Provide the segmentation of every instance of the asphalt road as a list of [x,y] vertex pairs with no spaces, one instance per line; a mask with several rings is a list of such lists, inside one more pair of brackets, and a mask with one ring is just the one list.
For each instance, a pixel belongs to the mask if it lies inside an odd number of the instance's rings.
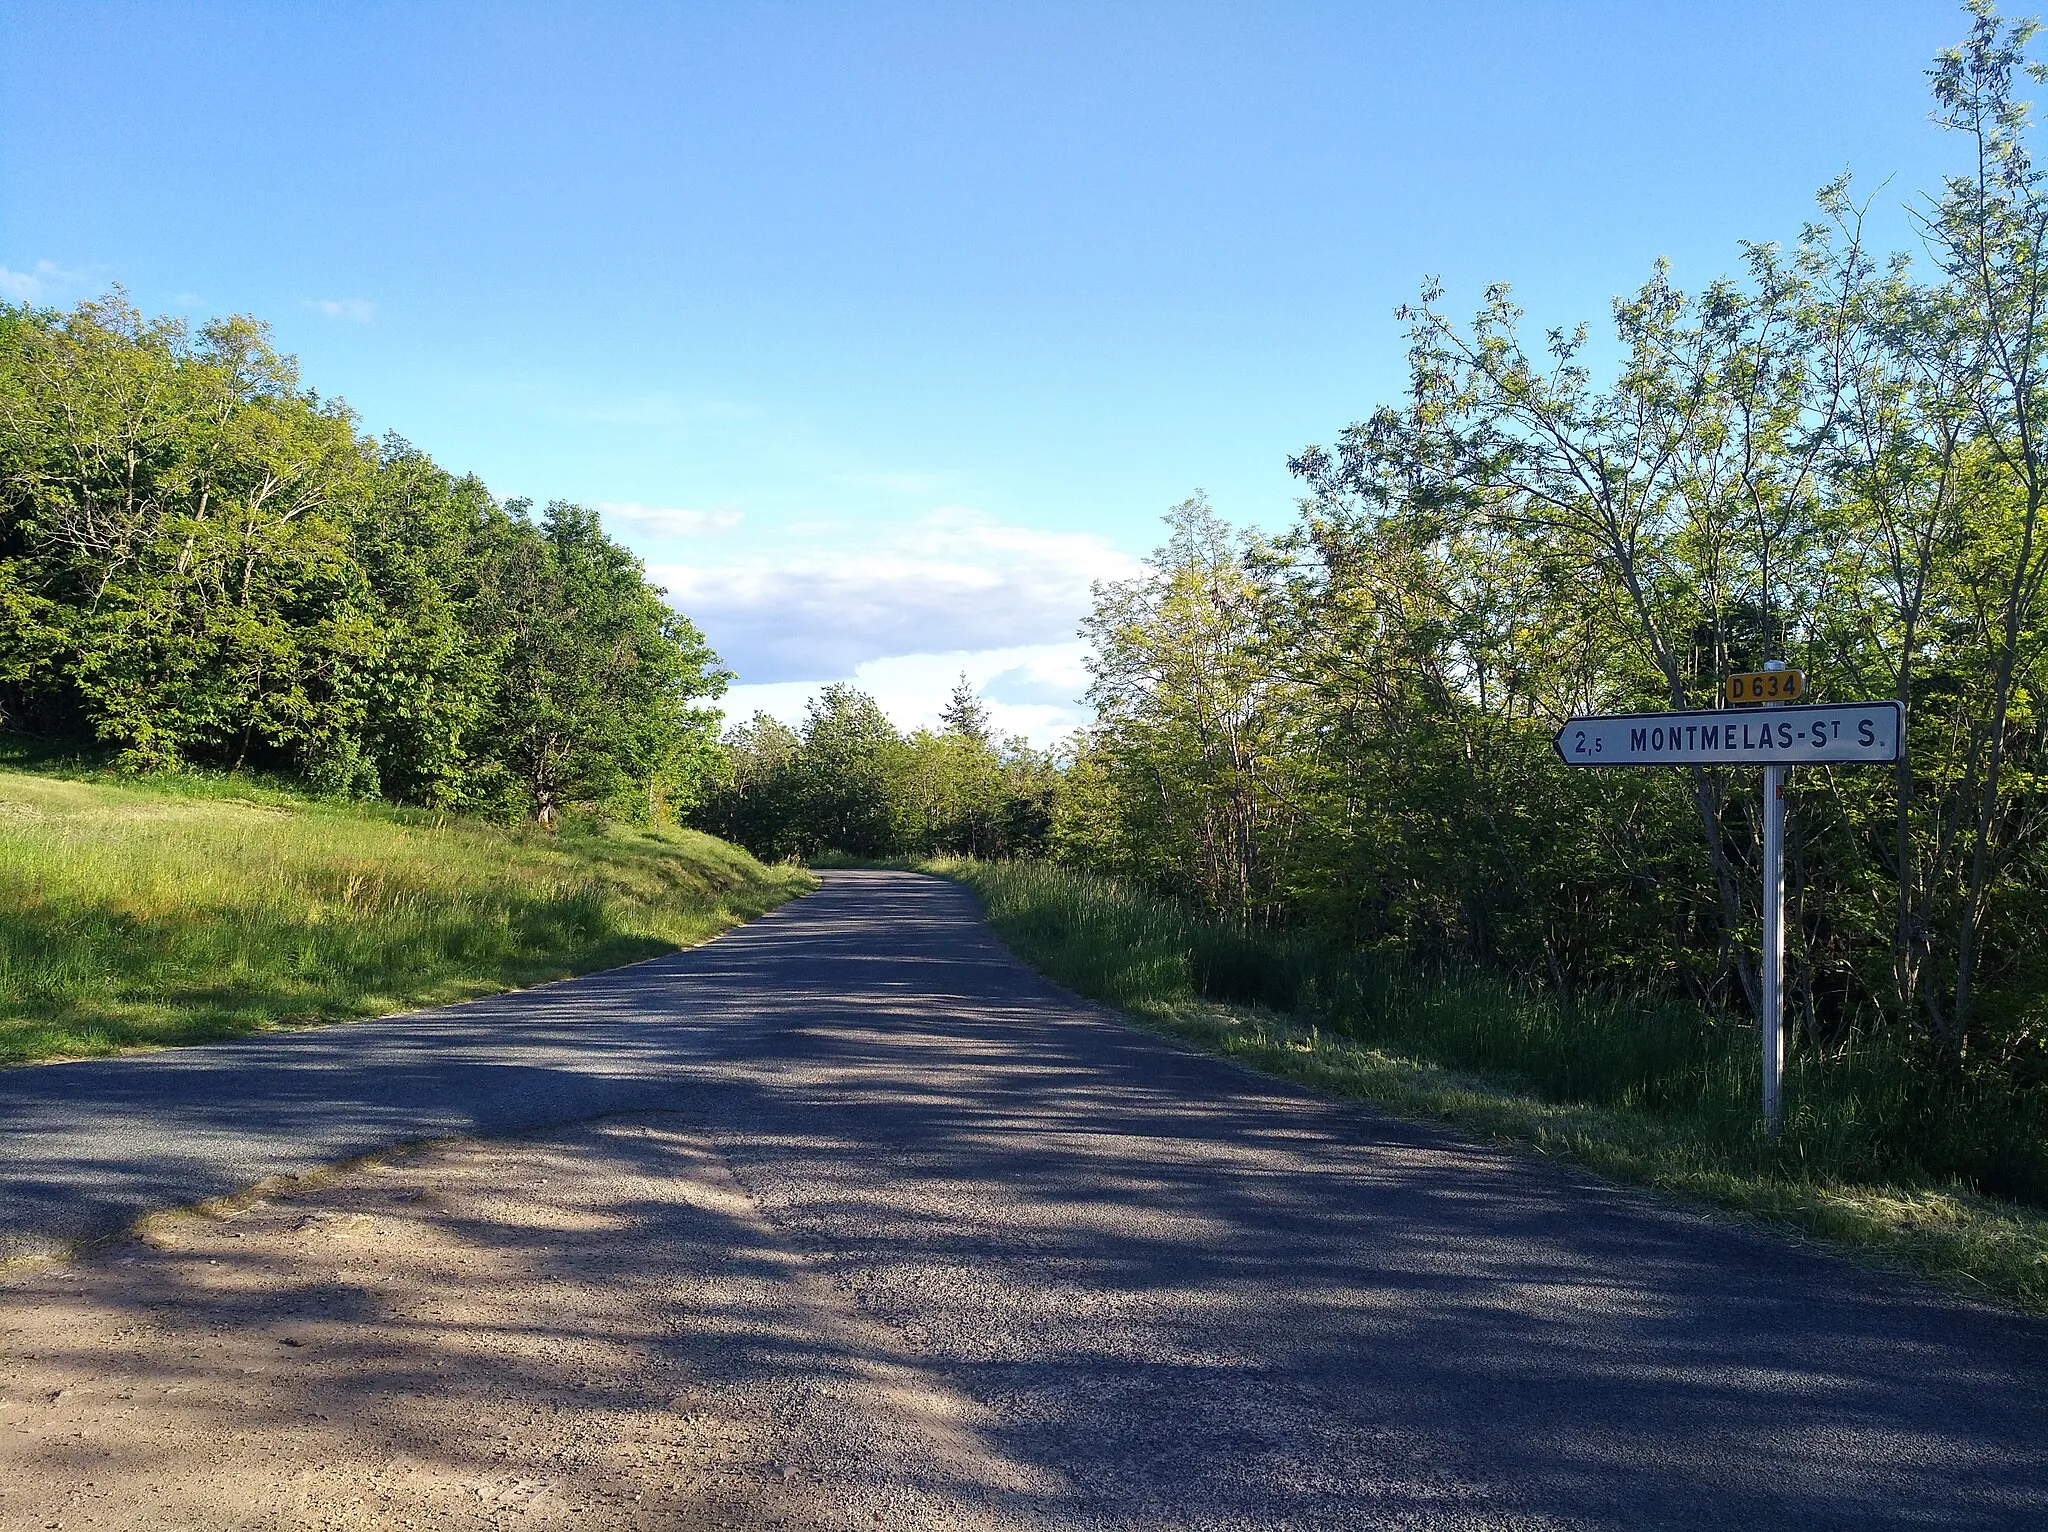
[[[1057,1528],[2048,1527],[2048,1330],[1773,1239],[1269,1081],[1118,1025],[1033,976],[1001,951],[956,886],[903,873],[830,874],[824,890],[704,947],[624,970],[439,1012],[167,1053],[0,1073],[0,1235],[20,1245],[109,1231],[137,1214],[405,1139],[512,1132],[614,1114],[666,1114],[710,1145],[752,1221],[933,1390],[973,1414],[979,1448],[1012,1469],[979,1490],[993,1524]],[[809,1364],[790,1347],[773,1364],[792,1375]]]

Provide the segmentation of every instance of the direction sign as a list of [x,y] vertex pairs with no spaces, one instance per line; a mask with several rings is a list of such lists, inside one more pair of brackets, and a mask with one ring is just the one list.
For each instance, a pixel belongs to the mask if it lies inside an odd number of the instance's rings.
[[1764,1119],[1773,1137],[1780,1132],[1785,1055],[1783,1020],[1785,780],[1792,765],[1835,763],[1892,763],[1902,758],[1904,740],[1903,707],[1898,701],[1807,705],[1769,705],[1803,690],[1803,677],[1775,660],[1762,673],[1729,678],[1728,701],[1767,703],[1751,711],[1701,710],[1572,718],[1559,730],[1552,743],[1564,764],[1575,767],[1666,765],[1758,765],[1762,767],[1763,934],[1761,1003]]
[[1897,701],[1786,706],[1740,712],[1705,710],[1571,718],[1554,737],[1554,748],[1566,765],[1591,767],[1657,765],[1789,765],[1835,763],[1889,763],[1899,760],[1904,736],[1902,709]]

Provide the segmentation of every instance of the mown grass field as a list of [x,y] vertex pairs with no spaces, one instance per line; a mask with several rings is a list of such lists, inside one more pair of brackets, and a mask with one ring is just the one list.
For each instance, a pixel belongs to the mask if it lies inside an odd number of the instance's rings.
[[815,886],[801,869],[763,866],[738,848],[694,831],[617,828],[550,834],[385,809],[322,803],[237,782],[180,777],[132,784],[0,770],[0,1063],[100,1054],[128,1047],[186,1043],[269,1028],[359,1018],[527,985],[628,962],[698,942]]
[[1761,1067],[1754,1029],[1683,1009],[1534,996],[1486,975],[1398,974],[1303,943],[1207,924],[1174,907],[1107,882],[1043,864],[943,860],[928,866],[977,892],[998,935],[1023,959],[1070,989],[1116,1006],[1143,1024],[1273,1074],[1545,1154],[1566,1156],[1608,1175],[1741,1213],[2036,1313],[2048,1313],[2048,1219],[2035,1196],[1990,1197],[1944,1166],[1967,1159],[2032,1186],[2030,1124],[1913,1099],[1908,1074],[1878,1055],[1790,1073],[1786,1132],[1775,1141],[1762,1132],[1757,1103]]

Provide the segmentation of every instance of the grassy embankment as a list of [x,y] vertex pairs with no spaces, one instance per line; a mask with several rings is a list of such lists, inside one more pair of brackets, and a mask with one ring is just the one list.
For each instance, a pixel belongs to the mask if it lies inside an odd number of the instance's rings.
[[0,1063],[96,1054],[127,1047],[185,1043],[279,1026],[358,1018],[526,985],[628,962],[701,941],[814,885],[800,869],[763,866],[739,849],[695,831],[579,830],[558,836],[388,809],[320,803],[238,781],[176,778],[129,784],[0,770]]
[[[1902,1071],[1878,1057],[1789,1075],[1786,1132],[1774,1142],[1759,1128],[1756,1032],[1679,1007],[1659,1009],[1533,996],[1488,976],[1401,975],[1292,941],[1207,925],[1170,906],[1046,864],[944,860],[929,866],[977,891],[999,936],[1021,957],[1069,988],[1118,1007],[1145,1025],[1270,1073],[1547,1154],[1568,1157],[1616,1178],[1697,1199],[1850,1248],[1869,1261],[1915,1269],[1976,1294],[2048,1314],[2048,1215],[2026,1202],[1985,1197],[1939,1166],[1967,1152],[1999,1162],[2000,1146],[1943,1141],[1986,1125],[1927,1109]],[[2004,1158],[2039,1145],[2008,1145]]]

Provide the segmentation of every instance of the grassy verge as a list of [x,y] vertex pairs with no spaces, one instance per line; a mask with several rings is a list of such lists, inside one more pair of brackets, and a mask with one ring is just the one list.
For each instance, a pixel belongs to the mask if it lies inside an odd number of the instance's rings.
[[104,1053],[127,1047],[186,1043],[279,1026],[349,1019],[495,992],[632,961],[698,942],[815,885],[800,869],[763,866],[741,850],[695,831],[585,830],[559,836],[383,809],[318,803],[243,783],[174,779],[130,785],[0,770],[0,1063]]
[[1023,959],[1070,988],[1118,1007],[1144,1025],[1273,1074],[1548,1155],[1567,1157],[1617,1179],[1677,1194],[1830,1242],[1877,1264],[1915,1270],[1976,1295],[2048,1314],[2048,1216],[2029,1202],[1988,1197],[1940,1168],[1942,1122],[1877,1055],[1791,1076],[1786,1134],[1772,1141],[1758,1126],[1755,1032],[1684,1011],[1548,1000],[1483,977],[1396,976],[1298,944],[1205,925],[1175,908],[1088,877],[1040,864],[944,860],[929,866],[977,891],[999,936]]

